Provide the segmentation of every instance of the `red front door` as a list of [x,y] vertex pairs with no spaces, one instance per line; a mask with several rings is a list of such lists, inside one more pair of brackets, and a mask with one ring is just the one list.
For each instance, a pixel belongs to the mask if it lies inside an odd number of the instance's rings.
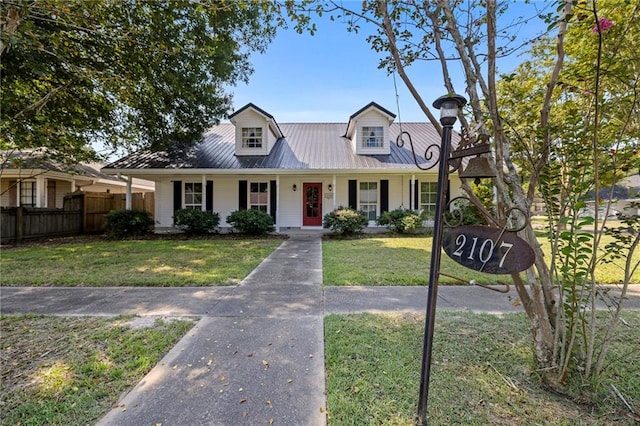
[[322,198],[321,194],[322,188],[322,183],[303,183],[303,226],[322,226]]

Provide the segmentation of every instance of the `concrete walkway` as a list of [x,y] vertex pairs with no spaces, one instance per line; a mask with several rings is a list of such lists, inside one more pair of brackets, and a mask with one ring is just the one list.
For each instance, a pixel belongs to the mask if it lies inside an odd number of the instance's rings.
[[[314,426],[326,424],[325,403],[323,316],[328,313],[375,312],[425,312],[427,288],[423,287],[322,287],[321,241],[318,235],[293,234],[237,287],[155,288],[108,287],[104,288],[56,288],[52,287],[24,288],[0,287],[0,302],[3,314],[32,313],[67,315],[104,315],[137,314],[143,316],[201,316],[197,324],[132,391],[122,397],[118,404],[97,424],[104,425],[249,425],[270,424]],[[439,287],[437,310],[454,309],[496,313],[520,311],[515,291],[503,294],[476,287]],[[640,286],[632,286],[626,306],[630,309],[640,309]]]

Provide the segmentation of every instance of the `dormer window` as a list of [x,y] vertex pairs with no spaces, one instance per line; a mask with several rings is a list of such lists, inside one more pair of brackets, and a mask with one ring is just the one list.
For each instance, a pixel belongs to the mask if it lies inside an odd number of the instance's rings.
[[362,127],[362,148],[383,148],[383,136],[384,134],[382,126],[377,126],[373,127]]
[[258,127],[242,127],[242,148],[262,148],[262,128]]

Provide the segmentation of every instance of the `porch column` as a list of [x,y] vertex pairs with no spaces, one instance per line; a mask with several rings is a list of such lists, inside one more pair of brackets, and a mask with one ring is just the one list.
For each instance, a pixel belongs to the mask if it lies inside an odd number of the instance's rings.
[[38,208],[46,207],[46,199],[45,201],[46,193],[46,179],[42,176],[36,176],[36,203],[35,207],[40,207]]
[[279,224],[281,223],[280,213],[281,209],[280,207],[282,202],[281,198],[280,181],[280,176],[276,174],[276,191],[277,195],[276,214],[276,219],[275,230],[276,232],[280,232],[280,228]]
[[334,174],[332,178],[332,210],[333,212],[336,208],[336,192],[337,188],[336,183],[336,175]]
[[129,176],[127,177],[126,188],[125,209],[127,210],[131,210],[132,208],[132,178],[133,177]]

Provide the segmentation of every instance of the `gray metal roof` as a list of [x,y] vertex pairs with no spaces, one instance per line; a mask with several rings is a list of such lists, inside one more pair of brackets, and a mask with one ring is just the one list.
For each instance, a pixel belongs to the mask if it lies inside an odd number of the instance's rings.
[[139,151],[107,165],[104,169],[124,170],[139,169],[153,170],[184,169],[251,170],[260,169],[301,170],[344,170],[369,169],[391,170],[396,169],[416,169],[410,146],[406,137],[404,146],[400,147],[396,146],[396,139],[401,130],[410,134],[420,163],[424,165],[431,165],[438,159],[437,149],[433,159],[428,164],[423,157],[426,149],[430,144],[440,145],[440,135],[430,123],[393,123],[390,127],[390,141],[391,149],[389,155],[356,155],[351,147],[351,141],[342,136],[347,123],[292,123],[280,124],[280,128],[286,136],[278,140],[268,156],[235,156],[235,129],[233,124],[223,123],[212,128],[204,134],[203,140],[186,153]]

